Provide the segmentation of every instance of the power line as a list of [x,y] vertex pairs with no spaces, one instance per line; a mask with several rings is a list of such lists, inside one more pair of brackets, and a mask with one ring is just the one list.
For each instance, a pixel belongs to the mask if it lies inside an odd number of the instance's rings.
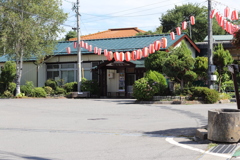
[[[129,9],[116,12],[105,14],[105,16],[110,15],[111,16],[112,14],[121,13],[125,11],[127,11],[135,9],[141,8],[152,5],[157,4],[163,2],[163,1],[160,2],[151,4],[139,7]],[[159,7],[151,8],[139,11],[132,12],[123,14],[120,15],[128,15],[134,13],[142,12],[147,10],[148,11],[151,9],[160,8],[161,7],[165,7],[173,4],[167,4],[169,5],[164,5]],[[109,17],[96,20],[89,21],[86,22],[88,22],[97,21],[106,19],[110,18],[114,18],[114,16],[111,17]],[[190,0],[184,0],[186,1],[180,1],[182,2],[186,2]],[[91,19],[95,19],[93,18],[88,18]],[[164,0],[165,2],[167,1],[165,0]],[[86,13],[81,13],[84,14]],[[96,17],[94,18],[96,19]]]

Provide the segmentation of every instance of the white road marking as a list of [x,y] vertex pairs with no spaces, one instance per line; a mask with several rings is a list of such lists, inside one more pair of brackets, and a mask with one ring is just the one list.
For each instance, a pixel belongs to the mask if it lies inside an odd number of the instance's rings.
[[195,151],[202,153],[211,155],[221,157],[229,158],[233,157],[231,155],[221,154],[215,153],[211,153],[211,152],[196,148],[183,144],[181,144],[177,142],[173,139],[175,137],[167,137],[165,140],[170,143],[177,146],[187,149]]

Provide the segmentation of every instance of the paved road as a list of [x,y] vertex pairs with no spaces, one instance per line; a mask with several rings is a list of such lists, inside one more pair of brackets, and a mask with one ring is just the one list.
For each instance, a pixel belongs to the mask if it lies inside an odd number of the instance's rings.
[[192,137],[195,133],[195,129],[207,124],[207,112],[209,109],[224,108],[236,108],[236,103],[227,104],[201,105],[170,105],[156,104],[152,105],[146,104],[134,104],[134,99],[31,99],[0,99],[0,160],[190,160],[201,159],[204,153],[198,151],[173,144],[171,141],[183,145],[202,150],[207,150],[207,144],[202,144],[191,141],[185,137]]

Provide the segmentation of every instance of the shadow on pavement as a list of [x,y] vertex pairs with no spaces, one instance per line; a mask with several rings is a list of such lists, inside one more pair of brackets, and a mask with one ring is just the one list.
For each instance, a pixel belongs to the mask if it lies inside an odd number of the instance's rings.
[[196,130],[198,128],[176,128],[174,129],[163,130],[148,132],[144,132],[145,135],[148,135],[152,137],[155,135],[157,137],[161,135],[162,136],[167,136],[182,137],[191,137],[195,136]]
[[46,158],[40,157],[32,156],[20,154],[10,152],[0,151],[0,159],[3,160],[18,159],[33,160],[55,160],[53,159]]

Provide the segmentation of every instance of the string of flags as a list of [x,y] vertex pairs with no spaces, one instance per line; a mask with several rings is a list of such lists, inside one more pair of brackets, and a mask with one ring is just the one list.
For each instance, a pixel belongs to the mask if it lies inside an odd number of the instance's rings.
[[[90,52],[94,51],[94,54],[101,55],[103,50],[104,55],[108,61],[110,61],[114,59],[116,61],[125,61],[123,60],[129,61],[134,60],[132,61],[138,60],[144,57],[148,57],[150,53],[151,54],[154,53],[162,48],[166,48],[168,43],[167,40],[168,39],[164,37],[159,40],[157,40],[153,43],[152,43],[147,47],[143,47],[145,48],[135,50],[130,52],[128,51],[124,53],[125,52],[117,52],[108,51],[107,49],[103,49],[99,47],[94,47],[86,42],[82,41],[81,40],[79,46],[75,41],[73,45],[75,49],[76,48],[79,47],[87,49]],[[181,35],[181,30],[186,30],[187,28],[187,23],[188,22],[184,21],[182,23],[182,29],[181,27],[177,27],[176,30],[176,34],[179,35]],[[190,24],[193,25],[195,24],[195,18],[196,17],[192,16],[190,18]],[[171,31],[170,36],[172,40],[175,40],[175,33]],[[67,53],[70,54],[71,52],[71,48],[69,47],[67,47]]]

